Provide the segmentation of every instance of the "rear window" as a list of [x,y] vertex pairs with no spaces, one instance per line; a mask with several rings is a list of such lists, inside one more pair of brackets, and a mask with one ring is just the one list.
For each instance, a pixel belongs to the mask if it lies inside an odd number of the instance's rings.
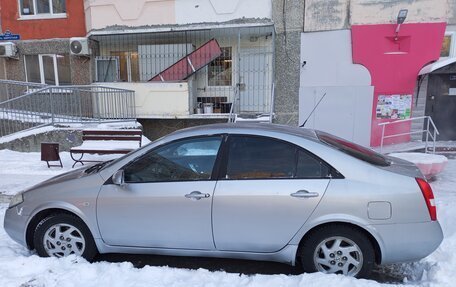
[[325,144],[356,158],[374,165],[381,166],[389,166],[390,164],[388,160],[382,155],[370,149],[354,143],[347,141],[343,139],[321,131],[315,131],[320,141]]

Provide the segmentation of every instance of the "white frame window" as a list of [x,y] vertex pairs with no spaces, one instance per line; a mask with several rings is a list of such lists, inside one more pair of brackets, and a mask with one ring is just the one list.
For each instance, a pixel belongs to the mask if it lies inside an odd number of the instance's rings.
[[[60,85],[59,76],[58,61],[58,57],[64,57],[63,55],[51,54],[40,54],[36,56],[38,56],[38,60],[40,76],[40,80],[41,84],[46,84],[45,73],[44,62],[43,57],[48,57],[52,58],[53,62],[53,66],[52,64],[55,82],[55,85],[58,86]],[[26,55],[24,55],[24,61],[25,71],[26,81],[29,81],[28,77],[27,68],[27,64]]]
[[119,67],[119,61],[118,57],[114,56],[97,56],[95,59],[95,72],[96,82],[105,82],[104,79],[102,80],[99,79],[99,75],[98,70],[99,69],[98,64],[100,62],[108,62],[115,65],[114,68],[115,72],[114,79],[115,82],[119,81],[120,68]]
[[[67,11],[66,3],[67,5],[67,0],[43,0],[48,2],[49,8],[49,12],[39,12],[37,2],[41,0],[18,0],[18,5],[20,20],[35,19],[39,19],[66,18],[67,14],[66,9]],[[55,1],[59,1],[63,2],[63,5],[65,12],[55,12],[53,2]],[[32,8],[23,8],[23,1],[28,1]],[[30,9],[27,13],[26,9]]]
[[450,32],[446,32],[444,37],[450,37],[449,55],[448,56],[440,57],[444,59],[448,58],[455,57],[456,57],[456,31],[448,31]]

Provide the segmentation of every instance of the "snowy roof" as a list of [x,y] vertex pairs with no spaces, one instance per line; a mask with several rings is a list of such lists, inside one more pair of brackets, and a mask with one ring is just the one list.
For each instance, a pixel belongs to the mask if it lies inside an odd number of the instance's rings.
[[443,67],[447,66],[456,62],[456,57],[452,57],[450,58],[442,59],[435,62],[427,65],[420,70],[419,75],[423,75],[431,73]]
[[232,28],[249,27],[268,26],[273,25],[273,21],[271,19],[263,18],[242,18],[223,22],[212,22],[198,23],[180,24],[158,25],[147,25],[135,27],[120,25],[115,25],[100,29],[92,29],[87,35],[87,37],[99,35],[133,34],[143,33],[164,32],[183,31],[200,30],[218,28]]

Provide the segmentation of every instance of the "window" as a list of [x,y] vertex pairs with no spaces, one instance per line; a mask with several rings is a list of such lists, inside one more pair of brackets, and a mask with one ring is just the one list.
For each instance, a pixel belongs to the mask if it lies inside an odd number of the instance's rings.
[[211,178],[212,172],[222,139],[221,135],[212,137],[197,138],[182,140],[168,144],[158,148],[154,149],[125,167],[124,171],[125,175],[125,182],[130,183],[151,182],[184,181],[209,180]]
[[96,56],[96,81],[99,82],[115,82],[119,80],[119,73],[118,68],[119,66],[117,57],[102,57],[98,56],[97,58]]
[[296,146],[292,144],[270,138],[251,136],[233,136],[230,140],[229,154],[228,158],[226,179],[260,179],[301,178],[325,178],[329,176],[330,169],[325,163]]
[[138,52],[133,52],[111,51],[111,56],[98,57],[96,58],[97,66],[97,81],[102,82],[112,82],[116,81],[129,82],[140,82],[139,71],[139,65]]
[[66,0],[19,0],[19,4],[20,14],[22,16],[66,16]]
[[221,47],[222,54],[208,65],[208,86],[232,86],[232,47]]
[[319,159],[302,150],[298,150],[297,155],[297,165],[295,178],[327,178],[330,174],[330,169],[328,165],[327,165]]
[[452,36],[450,35],[445,35],[445,37],[444,37],[441,49],[440,57],[448,57],[450,56],[450,52]]
[[370,149],[329,134],[321,131],[316,131],[317,136],[321,142],[326,144],[331,147],[341,151],[351,156],[374,165],[381,166],[389,166],[390,164],[386,158],[382,155]]
[[64,55],[45,54],[43,55],[24,55],[25,60],[26,78],[27,81],[51,85],[71,85],[70,59],[68,54]]

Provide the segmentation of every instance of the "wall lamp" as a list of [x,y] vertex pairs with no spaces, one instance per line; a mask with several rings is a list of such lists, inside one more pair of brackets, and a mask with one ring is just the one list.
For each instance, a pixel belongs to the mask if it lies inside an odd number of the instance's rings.
[[407,16],[408,12],[408,10],[406,9],[401,9],[398,14],[397,19],[397,26],[395,32],[395,41],[399,40],[398,39],[398,36],[400,29],[401,24],[403,24]]

